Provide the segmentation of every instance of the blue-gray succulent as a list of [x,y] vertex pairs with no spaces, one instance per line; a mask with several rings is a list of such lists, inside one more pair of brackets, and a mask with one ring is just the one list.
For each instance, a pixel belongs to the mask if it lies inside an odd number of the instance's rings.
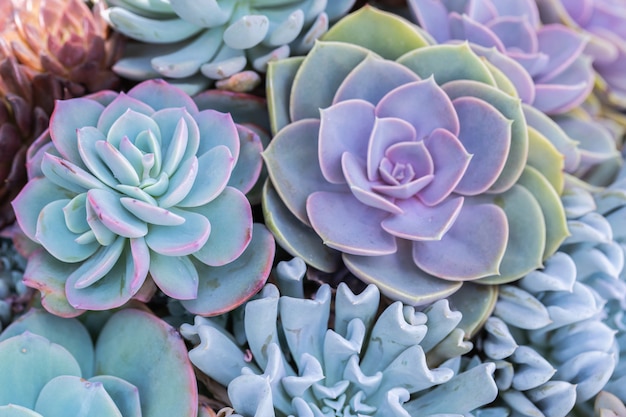
[[201,371],[228,389],[228,395],[234,409],[242,416],[409,416],[460,416],[494,400],[497,389],[492,378],[494,364],[483,364],[463,373],[457,373],[446,364],[470,350],[473,345],[464,340],[465,333],[457,327],[462,314],[450,310],[447,300],[441,300],[420,312],[399,302],[391,303],[379,316],[380,298],[378,288],[371,284],[357,296],[343,282],[337,289],[334,301],[334,314],[331,319],[332,289],[326,284],[321,286],[311,300],[302,298],[302,278],[305,272],[305,263],[297,258],[292,262],[279,264],[276,273],[279,284],[288,295],[281,295],[273,284],[267,284],[259,297],[246,303],[239,331],[228,331],[213,319],[196,317],[195,323],[181,326],[181,333],[196,346],[189,353],[190,359]]

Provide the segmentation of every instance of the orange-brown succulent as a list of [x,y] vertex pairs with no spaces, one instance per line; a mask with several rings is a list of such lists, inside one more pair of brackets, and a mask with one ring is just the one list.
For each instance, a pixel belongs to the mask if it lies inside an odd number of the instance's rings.
[[0,4],[0,229],[12,222],[14,217],[9,203],[25,183],[26,179],[24,157],[27,148],[34,139],[45,130],[55,100],[76,97],[100,90],[117,88],[120,80],[110,69],[121,54],[121,36],[110,31],[100,14],[106,6],[102,1],[96,3],[91,10],[82,0],[2,0]]

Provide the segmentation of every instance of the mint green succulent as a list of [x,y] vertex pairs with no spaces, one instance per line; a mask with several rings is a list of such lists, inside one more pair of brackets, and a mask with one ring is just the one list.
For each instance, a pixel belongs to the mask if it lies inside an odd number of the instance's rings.
[[113,313],[101,329],[95,345],[85,325],[76,319],[64,319],[40,310],[32,310],[5,329],[0,335],[0,415],[15,417],[65,417],[69,416],[136,417],[196,417],[198,397],[196,381],[183,341],[174,329],[150,313],[134,309],[127,309]]
[[311,48],[315,40],[328,29],[329,25],[350,10],[355,0],[151,0],[110,0],[111,7],[105,12],[105,18],[114,29],[139,42],[128,44],[126,55],[112,67],[119,75],[135,80],[164,77],[191,93],[199,92],[213,81],[218,81],[218,87],[240,91],[252,90],[261,80],[257,72],[265,72],[268,62],[295,54],[304,54]]

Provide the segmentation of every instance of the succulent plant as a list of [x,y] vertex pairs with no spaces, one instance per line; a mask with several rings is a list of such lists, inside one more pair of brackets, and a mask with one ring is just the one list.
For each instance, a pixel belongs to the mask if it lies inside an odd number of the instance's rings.
[[33,290],[25,286],[22,280],[23,273],[26,265],[26,261],[15,249],[10,239],[0,237],[0,331],[14,320],[14,318],[25,312],[32,299]]
[[626,379],[626,322],[624,318],[624,311],[626,307],[626,271],[624,264],[626,257],[626,236],[624,224],[626,209],[626,178],[622,169],[621,175],[614,184],[594,194],[589,209],[576,220],[581,224],[580,230],[595,241],[595,245],[588,244],[587,247],[578,248],[578,255],[588,265],[586,269],[587,275],[585,282],[593,288],[605,302],[603,312],[604,322],[614,329],[619,346],[619,358],[615,371],[606,385],[604,390],[617,396],[622,402],[626,401],[626,390],[624,386]]
[[[563,158],[545,138],[528,130],[519,98],[502,73],[472,52],[468,44],[428,45],[418,27],[398,17],[367,6],[339,21],[304,59],[295,58],[271,63],[268,72],[268,102],[275,136],[263,154],[271,181],[266,186],[263,203],[266,223],[283,248],[324,272],[336,269],[339,257],[358,278],[378,285],[384,295],[411,305],[425,305],[456,292],[464,280],[492,284],[514,281],[533,270],[555,251],[567,234],[565,216],[558,194],[563,180]],[[362,34],[358,28],[370,26],[372,34]]]
[[601,317],[602,305],[592,288],[576,280],[577,266],[571,257],[562,252],[558,252],[546,262],[545,268],[533,272],[514,284],[501,286],[493,316],[488,319],[483,332],[476,344],[484,362],[492,362],[496,365],[495,379],[498,385],[498,400],[488,408],[504,411],[499,415],[540,416],[564,417],[579,405],[591,400],[605,385],[615,368],[617,347],[614,331],[603,322]]
[[135,0],[111,0],[112,7],[107,10],[105,17],[114,29],[141,43],[129,44],[125,58],[116,63],[114,69],[120,75],[135,80],[165,77],[184,88],[192,95],[208,86],[211,80],[220,80],[217,87],[248,92],[261,82],[257,72],[265,72],[268,61],[287,57],[293,53],[306,53],[318,37],[328,29],[329,24],[349,11],[355,0],[288,0],[284,1],[264,0],[235,0],[227,1],[165,0],[148,2]]
[[618,0],[585,0],[577,2],[557,0],[537,0],[542,20],[549,23],[556,22],[565,24],[590,39],[584,53],[593,58],[593,66],[599,76],[599,90],[604,98],[613,105],[626,109],[626,87],[623,68],[626,63],[626,30],[624,25],[626,21],[626,4]]
[[[626,285],[620,277],[623,273],[624,255],[613,235],[610,222],[598,210],[609,206],[594,202],[593,188],[576,181],[569,181],[562,198],[568,217],[568,227],[571,233],[556,253],[545,264],[544,268],[534,271],[512,285],[501,286],[493,316],[488,319],[483,332],[476,344],[483,357],[496,363],[496,378],[500,394],[496,405],[515,415],[534,415],[557,416],[573,415],[588,416],[593,414],[593,400],[602,389],[624,397],[623,380],[624,371],[620,358],[626,350],[622,322]],[[607,196],[613,209],[617,201],[615,191],[606,190],[597,194],[598,202]],[[623,221],[623,217],[618,214],[613,220]]]
[[50,74],[57,83],[54,87],[54,91],[48,91],[46,109],[51,111],[54,99],[72,97],[119,86],[119,78],[111,71],[111,67],[121,52],[120,34],[109,34],[108,24],[101,18],[106,4],[99,2],[91,9],[81,0],[8,0],[1,7],[4,20],[0,29],[3,35],[0,44],[0,58],[15,57],[19,63],[28,69],[27,76],[34,78]]
[[[478,2],[469,1],[451,2],[436,0],[408,0],[409,7],[417,22],[440,43],[463,40],[467,40],[474,45],[474,51],[483,56],[492,56],[491,62],[507,73],[518,88],[518,92],[523,101],[549,114],[560,113],[573,109],[582,103],[593,88],[594,73],[589,58],[582,54],[586,41],[585,37],[561,24],[541,25],[535,0],[517,0],[504,2],[489,0]],[[493,49],[513,59],[514,63],[504,61],[497,55],[493,56]],[[520,67],[526,71],[519,72]]]
[[105,88],[115,88],[119,78],[109,69],[121,51],[120,35],[109,35],[107,24],[99,17],[104,4],[97,5],[92,12],[79,0],[42,0],[34,1],[6,0],[0,6],[0,229],[13,222],[14,216],[10,203],[26,182],[25,158],[27,147],[47,128],[49,115],[56,99],[64,99],[79,96]]
[[61,316],[75,316],[86,310],[103,310],[118,307],[133,298],[148,300],[156,287],[170,297],[182,300],[185,307],[195,314],[217,314],[235,307],[260,289],[269,275],[274,252],[274,242],[270,233],[260,224],[253,224],[251,206],[245,195],[254,185],[261,169],[261,141],[254,131],[234,123],[230,115],[211,110],[199,110],[195,102],[182,91],[160,80],[150,80],[136,86],[127,93],[104,91],[88,97],[59,101],[53,113],[49,130],[31,147],[29,157],[29,181],[13,203],[19,224],[26,237],[42,246],[29,256],[24,278],[26,284],[41,291],[45,308]]
[[2,369],[0,395],[0,414],[4,416],[29,417],[81,415],[121,417],[162,416],[196,417],[198,396],[196,381],[183,340],[175,330],[150,313],[134,309],[127,309],[114,313],[107,321],[94,344],[86,327],[76,319],[66,319],[54,316],[42,310],[33,309],[5,329],[0,335],[0,365]]
[[464,332],[455,326],[461,321],[461,314],[450,310],[447,300],[440,300],[422,312],[398,302],[391,304],[379,315],[380,296],[377,288],[371,284],[359,296],[351,292],[346,284],[340,284],[334,297],[333,326],[329,328],[332,298],[330,288],[326,283],[319,288],[313,299],[303,299],[294,294],[303,292],[302,281],[306,268],[302,260],[297,258],[287,263],[279,263],[276,274],[279,284],[287,282],[287,292],[295,295],[280,295],[274,284],[267,284],[259,297],[245,303],[240,333],[231,333],[211,318],[196,317],[194,324],[181,325],[181,333],[196,346],[188,353],[192,363],[216,382],[228,388],[228,396],[236,413],[244,417],[261,416],[313,416],[332,415],[355,416],[463,415],[480,406],[491,402],[496,394],[494,381],[491,376],[494,366],[486,363],[460,375],[444,365],[446,361],[458,357],[471,349],[471,343],[464,341]]

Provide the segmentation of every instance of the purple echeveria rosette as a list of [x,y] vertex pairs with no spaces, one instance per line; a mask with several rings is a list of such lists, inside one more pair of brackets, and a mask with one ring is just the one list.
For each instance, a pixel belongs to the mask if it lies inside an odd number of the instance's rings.
[[[485,57],[507,74],[515,84],[523,101],[548,114],[563,113],[576,107],[584,101],[593,87],[594,74],[589,58],[582,54],[587,42],[587,38],[561,24],[540,24],[538,8],[533,0],[500,1],[487,0],[451,2],[435,0],[409,0],[408,3],[415,20],[440,43],[468,40],[472,44],[475,52]],[[495,49],[515,62],[510,62],[492,53]]]
[[581,0],[577,1],[559,0],[537,0],[541,15],[541,19],[546,22],[561,22],[588,37],[589,42],[584,52],[593,58],[593,66],[600,78],[600,90],[610,103],[620,108],[626,108],[626,4],[619,0]]
[[[198,314],[217,314],[235,307],[256,292],[266,280],[273,259],[274,245],[271,235],[260,225],[253,225],[251,207],[245,195],[255,184],[261,169],[261,142],[255,132],[234,123],[230,115],[211,110],[200,110],[189,96],[164,82],[156,80],[141,83],[126,93],[104,92],[88,97],[57,102],[49,129],[31,148],[29,158],[29,182],[13,203],[22,232],[41,247],[30,255],[25,273],[25,282],[43,293],[43,306],[61,316],[75,316],[85,310],[103,310],[118,307],[132,298],[148,300],[157,287],[170,297],[182,300],[186,308]],[[251,150],[257,154],[255,169],[236,170],[237,159]],[[242,268],[246,273],[235,273]]]
[[[340,254],[347,267],[360,279],[378,284],[386,295],[409,304],[426,304],[459,290],[461,281],[478,281],[491,284],[515,280],[539,266],[565,236],[564,213],[556,190],[542,172],[528,164],[529,140],[520,100],[500,89],[494,79],[504,77],[498,70],[488,66],[465,44],[404,46],[404,51],[379,41],[380,37],[349,41],[355,25],[372,24],[384,31],[390,40],[400,35],[417,45],[422,38],[417,27],[398,17],[366,7],[340,21],[303,61],[286,61],[269,68],[270,114],[277,133],[264,154],[271,182],[266,188],[264,199],[266,222],[282,245],[317,268],[331,270],[335,267],[333,256]],[[380,56],[394,56],[395,62]]]

